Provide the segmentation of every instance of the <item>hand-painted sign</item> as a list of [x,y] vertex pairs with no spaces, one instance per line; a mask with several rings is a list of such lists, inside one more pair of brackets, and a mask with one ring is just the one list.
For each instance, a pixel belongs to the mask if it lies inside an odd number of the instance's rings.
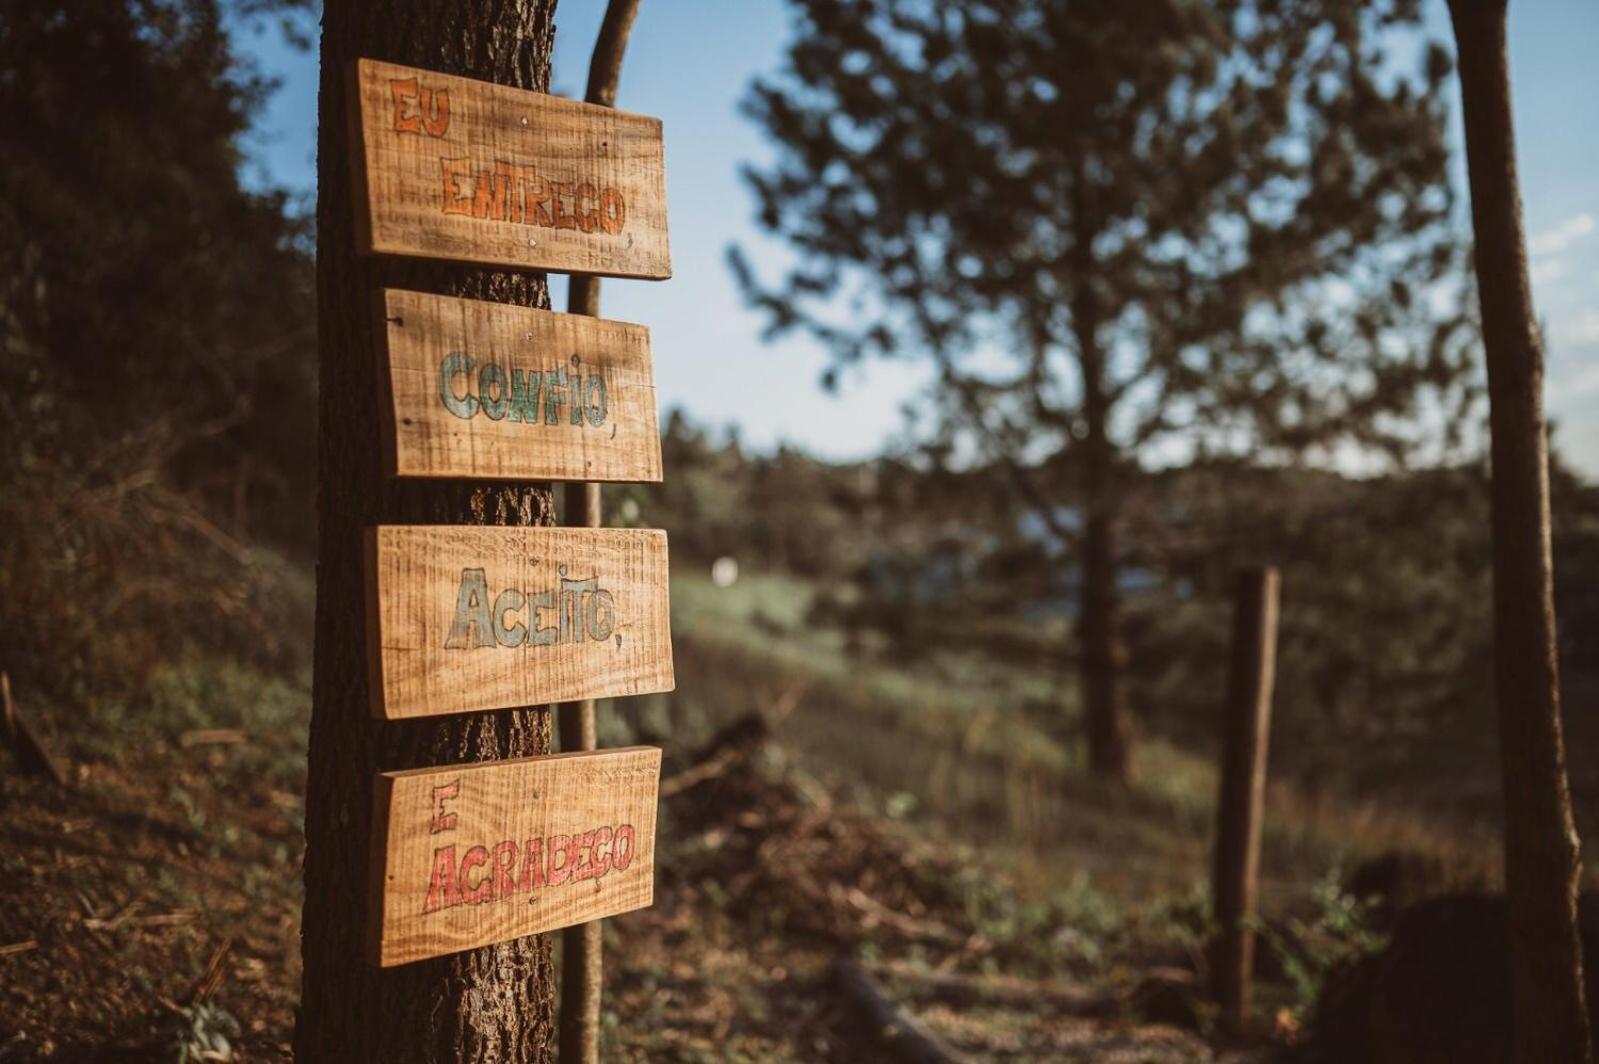
[[364,59],[351,67],[353,158],[357,196],[358,238],[363,250],[526,268],[659,279],[670,277],[660,120],[525,90]]
[[370,952],[373,962],[386,967],[543,932],[646,907],[652,904],[656,811],[661,750],[633,747],[380,774],[375,783]]
[[369,531],[368,556],[373,707],[377,716],[394,719],[666,691],[674,687],[669,621],[666,533],[648,530],[481,526],[380,526]]
[[381,296],[389,366],[386,411],[391,421],[387,438],[390,470],[399,476],[510,479],[656,482],[661,480],[661,455],[648,330],[642,326],[508,305],[388,289]]

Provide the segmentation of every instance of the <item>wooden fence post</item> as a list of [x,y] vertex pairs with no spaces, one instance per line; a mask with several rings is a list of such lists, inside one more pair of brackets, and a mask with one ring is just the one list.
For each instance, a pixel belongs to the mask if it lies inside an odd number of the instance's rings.
[[1243,1026],[1248,1016],[1255,940],[1252,924],[1255,912],[1272,694],[1274,686],[1280,576],[1273,566],[1242,570],[1236,584],[1230,670],[1224,726],[1214,884],[1214,905],[1218,935],[1213,952],[1213,989],[1226,1025],[1236,1031]]
[[[603,992],[603,925],[596,920],[566,928],[562,935],[562,994],[558,1026],[560,1059],[569,1064],[597,1064]],[[585,102],[614,107],[625,50],[641,0],[610,0],[591,59]],[[589,699],[561,705],[557,715],[562,752],[597,749],[596,702]],[[567,484],[565,492],[565,522],[570,525],[594,528],[603,526],[600,484],[579,482]],[[587,275],[571,275],[567,311],[598,318],[600,278]]]

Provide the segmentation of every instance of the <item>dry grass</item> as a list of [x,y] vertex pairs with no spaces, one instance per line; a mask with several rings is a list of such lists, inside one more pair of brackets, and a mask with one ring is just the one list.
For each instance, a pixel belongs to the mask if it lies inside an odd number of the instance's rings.
[[[834,632],[808,630],[793,587],[761,582],[721,602],[704,585],[678,597],[678,693],[603,708],[606,744],[642,739],[666,746],[671,774],[704,735],[753,709],[768,712],[776,729],[758,770],[709,779],[665,801],[657,907],[610,923],[608,1050],[618,1059],[857,1059],[872,1052],[826,974],[838,955],[894,960],[915,967],[1124,987],[1149,965],[1201,965],[1215,771],[1203,754],[1146,736],[1135,786],[1108,785],[1084,773],[1069,723],[1039,717],[1035,703],[1059,678],[977,672],[964,683],[958,659],[928,670],[849,658]],[[6,768],[0,775],[0,872],[13,887],[0,895],[0,1059],[142,1059],[223,1034],[249,1060],[285,1054],[298,987],[297,933],[307,681],[200,658],[153,673],[137,697],[73,706],[19,691],[24,709],[75,768],[75,788],[61,797]],[[1264,866],[1267,919],[1313,918],[1329,873],[1391,849],[1437,857],[1461,880],[1491,881],[1498,858],[1493,828],[1279,778],[1270,791]],[[1126,1036],[1183,1045],[1189,1036],[1008,1008],[996,1002],[921,1002],[912,983],[895,990],[947,1039],[983,1057],[1087,1059]],[[1266,1006],[1293,1004],[1286,981],[1267,981]],[[227,734],[229,743],[195,741],[194,733]]]

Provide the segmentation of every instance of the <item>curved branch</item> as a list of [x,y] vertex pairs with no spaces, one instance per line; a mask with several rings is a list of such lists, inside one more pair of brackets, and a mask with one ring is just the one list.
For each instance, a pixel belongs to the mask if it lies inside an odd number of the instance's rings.
[[[586,102],[607,107],[615,107],[624,55],[641,0],[611,0],[607,7],[592,56],[585,98]],[[599,317],[599,279],[593,275],[573,274],[570,278],[568,312]]]

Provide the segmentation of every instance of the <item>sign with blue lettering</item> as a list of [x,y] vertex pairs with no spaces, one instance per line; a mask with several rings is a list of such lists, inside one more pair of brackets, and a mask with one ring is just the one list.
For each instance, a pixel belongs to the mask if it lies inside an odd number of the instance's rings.
[[516,306],[398,290],[385,290],[379,299],[388,364],[384,408],[391,425],[386,435],[389,471],[405,477],[654,482],[663,477],[649,332],[644,326]]
[[665,533],[653,530],[498,526],[379,526],[371,530],[367,551],[373,710],[386,720],[668,691],[674,688]]

